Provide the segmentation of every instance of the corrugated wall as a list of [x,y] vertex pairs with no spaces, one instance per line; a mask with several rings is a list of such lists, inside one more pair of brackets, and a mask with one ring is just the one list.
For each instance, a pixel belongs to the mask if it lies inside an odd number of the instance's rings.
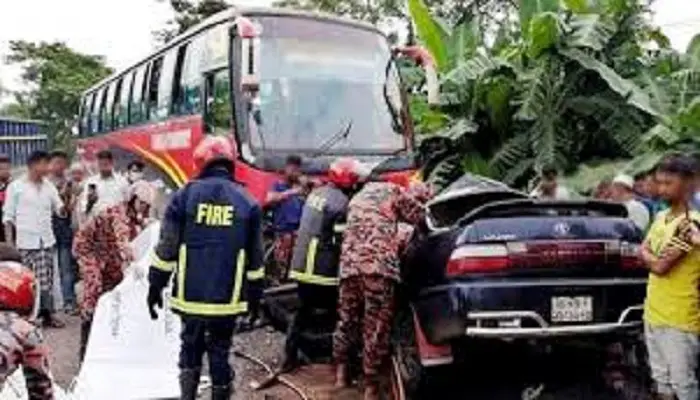
[[34,151],[39,150],[47,150],[48,146],[46,131],[44,133],[44,125],[39,121],[35,121],[11,119],[0,117],[0,154],[5,154],[11,158],[13,165],[24,165],[29,154]]

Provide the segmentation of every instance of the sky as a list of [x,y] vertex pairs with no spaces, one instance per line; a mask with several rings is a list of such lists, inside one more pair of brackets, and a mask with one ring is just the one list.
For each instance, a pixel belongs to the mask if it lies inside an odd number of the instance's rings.
[[[17,68],[8,67],[4,62],[9,40],[20,39],[34,41],[63,41],[69,46],[83,53],[105,55],[108,65],[117,69],[125,67],[146,55],[155,48],[152,32],[163,27],[172,14],[166,0],[160,2],[156,0],[0,0],[0,85],[11,90],[21,88]],[[656,0],[654,22],[662,27],[676,49],[684,50],[694,34],[700,32],[700,0]],[[244,5],[268,5],[272,0],[239,0],[234,3]]]

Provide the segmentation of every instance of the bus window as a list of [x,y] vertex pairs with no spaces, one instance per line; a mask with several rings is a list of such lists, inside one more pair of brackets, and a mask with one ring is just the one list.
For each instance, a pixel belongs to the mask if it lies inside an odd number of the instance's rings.
[[175,111],[180,114],[188,115],[201,113],[203,109],[202,104],[202,94],[203,72],[201,65],[201,60],[203,59],[206,45],[205,36],[199,36],[192,41],[187,47],[184,57],[182,68],[180,83],[180,95],[181,103]]
[[131,101],[129,112],[130,117],[129,120],[131,124],[137,124],[143,122],[145,119],[145,114],[144,95],[146,84],[146,75],[148,70],[146,65],[142,65],[135,73],[134,77]]
[[150,66],[150,71],[148,75],[148,82],[146,96],[144,100],[146,105],[146,118],[152,121],[158,120],[158,89],[161,73],[162,75],[163,63],[163,59],[161,56],[160,58],[153,60]]
[[232,117],[230,97],[230,87],[229,74],[227,69],[223,69],[207,76],[207,88],[206,115],[205,117],[207,133],[211,133],[217,135],[226,135],[230,134],[232,125],[231,121]]
[[122,91],[124,76],[120,76],[116,82],[115,92],[112,106],[110,110],[112,115],[111,121],[112,123],[112,130],[118,129],[118,116],[121,105]]
[[107,88],[101,88],[97,90],[93,104],[91,110],[91,123],[90,134],[92,135],[96,134],[100,132],[101,126],[100,111],[103,103],[103,99],[107,96],[103,95]]
[[120,78],[119,80],[110,83],[107,90],[107,96],[103,99],[104,105],[101,111],[101,118],[102,122],[101,126],[101,130],[105,132],[112,130],[113,118],[113,112],[115,99],[118,88],[121,82]]
[[178,49],[176,62],[174,72],[172,79],[172,88],[171,92],[172,94],[171,105],[169,111],[172,114],[181,114],[180,109],[181,111],[183,100],[183,91],[181,85],[181,80],[183,69],[183,65],[188,46],[188,44],[185,44]]
[[92,103],[94,99],[94,92],[86,95],[83,99],[83,103],[81,109],[80,132],[80,136],[87,136],[89,132],[90,128],[90,114],[92,106]]
[[157,95],[157,102],[155,114],[155,119],[160,120],[166,118],[174,108],[172,105],[176,103],[177,95],[179,91],[175,89],[179,84],[179,74],[182,58],[181,54],[185,51],[185,46],[178,48],[173,48],[164,56],[158,84]]
[[115,128],[122,128],[127,126],[129,122],[129,106],[132,90],[132,84],[135,72],[131,72],[124,76],[123,80],[118,104],[115,102]]

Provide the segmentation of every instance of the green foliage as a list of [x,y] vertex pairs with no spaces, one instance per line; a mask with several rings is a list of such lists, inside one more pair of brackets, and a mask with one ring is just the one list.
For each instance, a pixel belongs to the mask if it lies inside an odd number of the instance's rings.
[[28,91],[14,94],[16,100],[13,106],[9,106],[10,112],[22,117],[45,121],[48,127],[50,143],[54,146],[70,148],[71,130],[75,125],[81,97],[83,91],[112,72],[105,64],[103,58],[99,56],[87,55],[76,52],[60,42],[53,43],[39,42],[11,41],[8,62],[19,64],[23,70],[21,77]]
[[447,54],[445,38],[447,37],[447,32],[441,26],[432,16],[428,8],[422,0],[408,0],[408,5],[409,11],[415,22],[417,32],[425,46],[432,54],[439,68],[444,68],[447,64]]
[[164,29],[154,32],[156,39],[162,43],[166,43],[193,26],[210,16],[226,9],[232,6],[225,0],[156,0],[159,1],[168,1],[176,16],[170,21]]
[[[650,58],[645,51],[645,42],[652,40],[667,48],[667,38],[644,19],[645,6],[633,0],[548,0],[521,0],[517,9],[506,9],[504,17],[494,17],[484,24],[483,9],[466,9],[442,43],[447,47],[448,61],[441,74],[443,104],[440,110],[450,118],[443,130],[452,129],[455,120],[471,120],[477,131],[464,130],[454,143],[435,153],[428,169],[447,171],[459,162],[463,169],[468,168],[466,160],[475,154],[488,161],[490,174],[511,184],[526,183],[536,169],[546,164],[552,164],[567,172],[582,169],[581,165],[601,159],[630,158],[651,145],[666,148],[689,142],[689,136],[697,133],[698,105],[693,98],[700,95],[700,73],[678,65],[691,65],[693,50],[685,57]],[[654,95],[642,77],[651,70],[663,71],[668,77]],[[425,9],[411,11],[417,32],[425,31]],[[495,32],[495,40],[488,44],[481,32]],[[426,41],[421,33],[419,37],[430,51],[441,46]],[[666,87],[676,94],[673,100],[665,100]],[[667,110],[678,110],[671,119]],[[679,126],[686,136],[678,137]],[[432,35],[430,41],[446,35]],[[643,136],[654,124],[661,124]],[[460,39],[465,32],[468,40]]]

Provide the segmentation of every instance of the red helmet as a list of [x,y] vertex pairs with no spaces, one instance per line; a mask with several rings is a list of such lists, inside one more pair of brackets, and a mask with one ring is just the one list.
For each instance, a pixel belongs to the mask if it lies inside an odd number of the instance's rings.
[[29,316],[35,311],[35,306],[37,305],[36,296],[38,292],[36,285],[35,275],[30,269],[19,263],[11,261],[0,262],[0,307],[7,310],[15,311],[22,315]]
[[200,171],[213,161],[220,160],[224,160],[233,163],[237,157],[237,148],[234,142],[230,138],[221,136],[206,136],[198,145],[195,149],[193,156],[196,167]]
[[342,157],[333,161],[330,166],[328,172],[328,180],[340,188],[351,188],[363,178],[365,174],[361,164],[358,160],[352,158]]

